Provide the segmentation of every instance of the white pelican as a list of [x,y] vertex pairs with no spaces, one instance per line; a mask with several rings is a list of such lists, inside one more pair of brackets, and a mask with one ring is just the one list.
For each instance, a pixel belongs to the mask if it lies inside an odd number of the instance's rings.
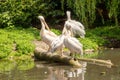
[[[51,42],[57,37],[57,35],[51,31],[50,30],[46,22],[45,21],[44,17],[42,16],[38,16],[39,20],[40,18],[42,29],[41,27],[40,36],[42,41],[46,43],[49,47],[48,51],[49,51]],[[47,31],[45,28],[45,27],[48,29]]]
[[50,52],[52,53],[58,50],[59,51],[61,51],[59,53],[62,57],[63,53],[64,44],[63,41],[64,43],[64,38],[65,36],[61,34],[61,35],[57,37],[57,38],[52,41],[51,46]]
[[56,50],[60,50],[62,52],[60,52],[62,57],[63,53],[63,48],[65,47],[69,49],[72,55],[74,53],[78,53],[82,55],[83,55],[83,45],[75,38],[71,36],[72,34],[72,30],[70,26],[72,25],[69,25],[69,30],[65,29],[63,33],[55,39],[52,41],[51,48],[50,50],[52,53],[56,51]]
[[67,21],[65,21],[63,32],[65,29],[68,29],[67,24],[71,25],[71,28],[73,32],[73,35],[78,35],[82,38],[84,38],[86,33],[85,34],[85,29],[83,25],[79,22],[75,20],[71,20],[71,18],[70,11],[68,11],[66,12],[67,16]]
[[63,53],[64,43],[65,34],[67,34],[72,35],[70,31],[68,34],[66,28],[64,32],[62,32],[62,34],[52,41],[51,46],[50,52],[53,53],[58,50],[59,51],[61,51],[59,53],[62,57]]
[[69,49],[71,54],[76,53],[80,53],[78,54],[83,55],[83,45],[78,41],[80,40],[78,40],[74,37],[70,36],[69,33],[72,33],[67,31],[67,33],[65,33],[64,43],[65,47]]

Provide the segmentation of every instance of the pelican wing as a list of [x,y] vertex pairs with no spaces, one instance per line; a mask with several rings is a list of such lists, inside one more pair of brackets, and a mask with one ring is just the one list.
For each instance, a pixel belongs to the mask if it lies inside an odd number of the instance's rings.
[[68,20],[70,21],[66,21],[64,25],[64,31],[66,27],[66,30],[69,30],[71,28],[74,35],[78,35],[83,38],[84,38],[85,34],[86,34],[84,29],[81,28],[75,24],[72,23],[73,20]]
[[79,37],[84,38],[86,33],[84,32],[86,31],[77,27],[72,27],[73,34],[76,35],[74,34],[81,36]]
[[52,36],[55,37],[57,37],[57,35],[51,31],[48,31],[47,33]]
[[52,41],[51,46],[51,51],[52,53],[58,49],[61,49],[63,47],[64,35],[62,35],[58,36],[55,40]]
[[80,42],[75,39],[74,39],[70,37],[68,38],[69,37],[65,38],[64,43],[66,46],[71,48],[72,46],[74,50],[74,47],[78,47],[78,46],[82,47],[82,43],[81,45]]
[[74,39],[71,37],[65,37],[64,42],[65,47],[66,47],[72,52],[80,53],[83,54],[82,51],[82,43],[81,45],[79,41],[76,41],[76,39]]
[[49,45],[50,45],[52,41],[57,37],[52,35],[51,35],[48,30],[44,30],[44,34],[42,33],[40,33],[40,34],[42,41],[43,41]]
[[83,45],[79,42],[80,41],[73,37],[70,38],[71,40],[72,41],[76,44],[82,47]]
[[71,23],[81,28],[81,29],[85,29],[85,28],[82,23],[79,22],[75,20],[69,20]]

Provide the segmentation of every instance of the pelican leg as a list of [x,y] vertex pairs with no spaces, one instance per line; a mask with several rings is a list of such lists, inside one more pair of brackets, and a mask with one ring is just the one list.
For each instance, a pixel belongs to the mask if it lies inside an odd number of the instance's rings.
[[51,52],[51,47],[49,47],[47,53]]
[[72,59],[76,61],[78,59],[74,58],[77,56],[75,52],[75,54],[71,53],[70,52],[70,57],[71,55]]
[[70,55],[72,58],[72,59],[76,61],[78,59],[74,58],[76,57],[76,54],[70,53]]
[[73,53],[70,52],[70,56],[73,57]]
[[73,60],[74,58],[74,54],[70,52],[70,56],[71,56]]
[[63,56],[63,48],[61,48],[60,51],[60,56]]
[[81,50],[81,55],[80,55],[83,59],[83,50]]
[[74,58],[75,62],[77,60],[77,58],[76,60],[77,54],[75,52]]

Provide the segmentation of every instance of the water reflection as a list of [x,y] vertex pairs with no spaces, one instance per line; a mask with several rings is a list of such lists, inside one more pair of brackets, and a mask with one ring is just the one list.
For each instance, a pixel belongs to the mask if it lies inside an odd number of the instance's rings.
[[34,66],[34,61],[32,60],[24,60],[26,61],[22,60],[13,61],[5,60],[1,60],[0,63],[0,80],[25,80],[25,74],[26,76],[25,70],[28,70],[33,68]]
[[84,66],[81,68],[72,68],[68,66],[57,66],[56,64],[56,67],[54,63],[54,65],[46,65],[45,67],[45,63],[43,66],[43,64],[38,62],[37,64],[36,62],[36,67],[39,69],[43,68],[42,69],[46,68],[45,71],[41,72],[44,73],[40,75],[42,76],[47,75],[47,77],[43,80],[84,80],[84,75],[86,71],[87,62],[86,64],[86,62],[82,62],[80,63]]
[[80,63],[84,66],[81,68],[76,68],[68,66],[64,66],[59,64],[52,64],[44,62],[38,61],[34,63],[34,61],[18,61],[18,63],[16,63],[16,61],[11,62],[4,61],[0,61],[0,80],[120,80],[120,49],[115,49],[113,50],[104,50],[103,52],[99,53],[97,58],[102,59],[109,59],[116,65],[117,65],[116,67],[108,68],[105,66],[99,66],[97,65],[84,62]]
[[15,61],[5,60],[1,60],[0,63],[0,73],[4,73],[5,72],[15,70],[13,69],[20,70],[28,70],[34,67],[34,61],[32,60],[19,60]]

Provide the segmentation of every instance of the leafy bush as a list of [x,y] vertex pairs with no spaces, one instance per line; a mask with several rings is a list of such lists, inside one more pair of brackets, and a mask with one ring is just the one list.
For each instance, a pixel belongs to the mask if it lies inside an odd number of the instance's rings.
[[104,26],[106,27],[101,27],[103,28],[99,27],[94,29],[90,29],[86,30],[87,34],[86,32],[86,38],[84,39],[80,39],[81,43],[83,43],[84,47],[84,49],[97,49],[99,47],[103,46],[108,43],[109,43],[109,39],[108,41],[107,38],[111,38],[115,39],[120,40],[119,33],[120,35],[120,28],[119,27],[111,26]]
[[[9,27],[17,25],[18,26],[22,25],[24,27],[28,27],[32,24],[38,24],[37,16],[40,15],[46,16],[49,21],[51,21],[51,20],[48,19],[52,18],[52,23],[52,24],[57,23],[59,22],[59,18],[61,18],[65,15],[65,11],[67,10],[71,10],[72,14],[74,14],[73,18],[74,17],[78,17],[78,18],[86,27],[90,27],[94,25],[98,25],[99,27],[102,23],[102,25],[116,24],[118,25],[119,21],[120,12],[119,9],[120,1],[114,0],[110,1],[110,0],[105,1],[99,0],[64,0],[3,0],[1,1],[0,2],[0,27]],[[100,6],[103,5],[103,7]]]
[[58,35],[62,34],[61,33],[61,31],[56,29],[51,29],[51,31]]
[[[120,28],[117,26],[105,26],[101,28],[101,27],[96,28],[92,30],[91,28],[89,31],[87,32],[89,32],[86,36],[93,36],[94,35],[99,37],[99,35],[101,39],[104,38],[109,38],[107,37],[119,39],[120,41],[120,38],[118,34],[120,34]],[[90,35],[90,34],[91,34],[92,35]]]
[[50,15],[54,16],[52,17],[59,15],[63,14],[62,13],[62,11],[58,10],[54,10],[55,6],[56,8],[56,3],[48,1],[40,0],[23,0],[25,1],[19,0],[7,0],[3,1],[0,1],[0,27],[7,27],[14,26],[14,28],[17,24],[17,26],[28,27],[32,24],[36,24],[38,23],[37,18],[38,15],[52,16]]
[[35,47],[33,43],[32,45],[32,42],[33,40],[38,38],[39,37],[38,33],[39,35],[39,31],[37,29],[31,28],[26,29],[19,27],[21,28],[17,27],[19,28],[12,27],[11,29],[10,27],[8,28],[0,29],[0,37],[1,35],[0,42],[0,58],[4,58],[12,56],[22,56],[23,54],[25,55],[29,55],[33,53]]
[[29,54],[34,51],[35,47],[32,43],[31,45],[32,42],[26,40],[22,41],[24,40],[18,40],[16,43],[16,50],[20,53],[25,54]]
[[45,4],[40,5],[42,2],[42,0],[39,0],[39,3],[38,1],[30,0],[21,1],[19,0],[20,1],[16,0],[7,0],[3,2],[0,2],[1,4],[1,8],[2,10],[0,15],[1,19],[0,17],[1,24],[0,22],[1,27],[4,27],[17,25],[21,25],[25,27],[28,27],[28,25],[30,26],[33,19],[35,19],[39,12],[39,10],[43,11],[40,9],[44,8]]
[[0,58],[3,58],[9,55],[9,54],[12,50],[12,41],[11,43],[10,39],[8,39],[8,34],[7,36],[6,31],[2,30],[0,30]]
[[11,51],[12,53],[12,45],[10,44],[0,44],[0,59],[3,58],[4,58],[8,56]]
[[82,44],[83,44],[83,48],[84,50],[87,49],[92,49],[97,50],[98,48],[98,44],[90,39],[88,38],[84,38],[86,39],[79,39]]

